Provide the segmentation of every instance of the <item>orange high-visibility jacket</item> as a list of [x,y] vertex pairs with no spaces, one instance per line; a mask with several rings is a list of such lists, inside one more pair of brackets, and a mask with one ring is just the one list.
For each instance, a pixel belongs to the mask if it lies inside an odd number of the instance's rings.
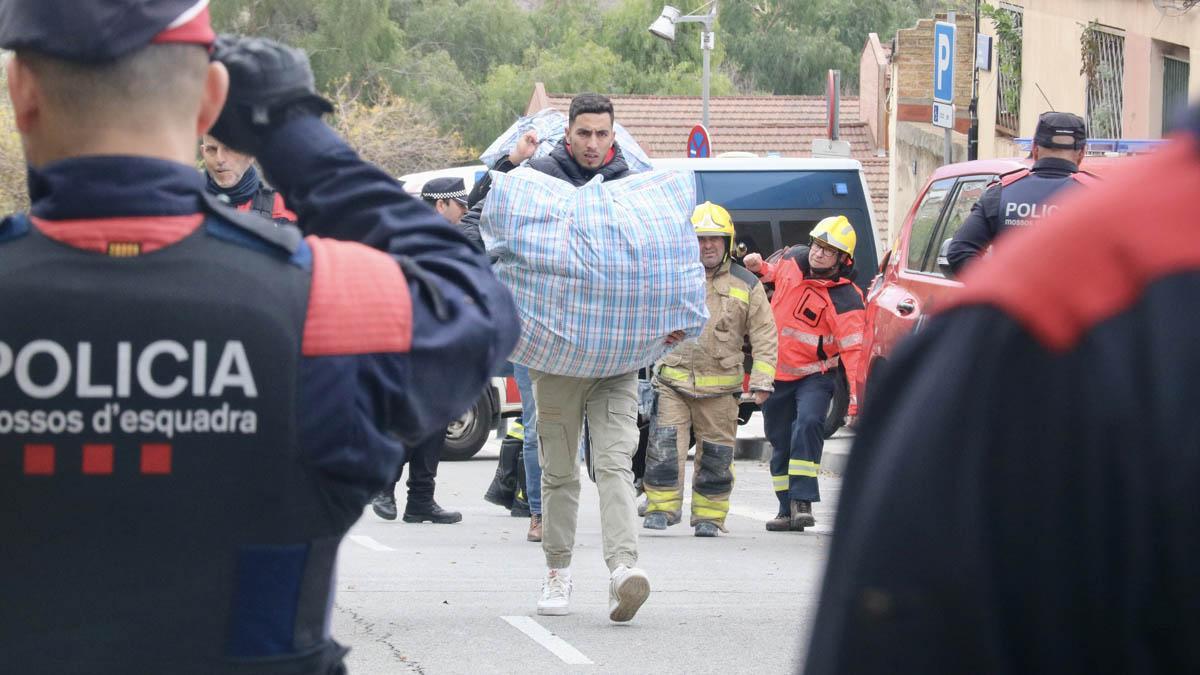
[[865,311],[862,293],[849,278],[851,268],[844,267],[834,279],[809,278],[808,246],[797,246],[788,250],[777,264],[763,263],[759,273],[763,281],[776,284],[771,306],[779,333],[777,379],[788,381],[837,368],[839,361],[844,368],[851,388],[848,414],[857,414],[857,393],[853,388],[860,365]]

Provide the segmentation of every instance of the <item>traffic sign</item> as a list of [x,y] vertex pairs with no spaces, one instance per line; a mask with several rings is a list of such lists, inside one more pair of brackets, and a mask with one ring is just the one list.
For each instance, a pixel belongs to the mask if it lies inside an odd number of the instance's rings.
[[954,128],[954,108],[952,104],[937,102],[933,102],[932,125],[940,127],[950,129]]
[[689,133],[687,144],[687,156],[690,158],[706,158],[712,156],[712,150],[709,135],[705,127],[700,124],[696,124]]
[[934,100],[943,103],[952,103],[954,92],[954,65],[956,30],[956,25],[951,23],[939,21],[934,24]]

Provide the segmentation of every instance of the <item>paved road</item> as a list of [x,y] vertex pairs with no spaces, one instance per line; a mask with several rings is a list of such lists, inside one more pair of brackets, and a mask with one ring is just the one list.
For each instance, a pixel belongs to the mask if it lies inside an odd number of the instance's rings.
[[[804,533],[767,533],[763,525],[777,510],[766,463],[739,461],[728,534],[712,539],[697,539],[685,523],[663,532],[640,530],[640,565],[647,570],[654,591],[631,624],[615,625],[607,620],[607,571],[601,557],[597,496],[593,485],[585,479],[573,572],[575,584],[570,617],[539,617],[534,610],[545,565],[539,545],[525,541],[526,522],[481,499],[494,471],[499,443],[493,439],[473,461],[441,464],[437,497],[442,505],[464,511],[464,522],[452,526],[381,521],[368,510],[342,546],[333,630],[339,640],[353,648],[347,660],[352,673],[668,673],[795,672],[815,607],[819,578],[825,562],[840,480],[835,476],[822,476],[823,501],[814,507],[818,528]],[[834,449],[844,449],[847,439],[834,439]]]

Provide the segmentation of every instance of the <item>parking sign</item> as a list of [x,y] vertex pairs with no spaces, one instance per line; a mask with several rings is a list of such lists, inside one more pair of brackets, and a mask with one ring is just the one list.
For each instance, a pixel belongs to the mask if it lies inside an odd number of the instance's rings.
[[954,92],[954,64],[956,29],[956,25],[951,23],[939,21],[934,24],[934,100],[943,103],[952,103]]

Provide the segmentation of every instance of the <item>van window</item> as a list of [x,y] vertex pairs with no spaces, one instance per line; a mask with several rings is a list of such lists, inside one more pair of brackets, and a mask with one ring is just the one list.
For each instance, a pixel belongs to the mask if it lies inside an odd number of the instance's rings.
[[748,253],[759,253],[765,258],[775,251],[772,223],[768,221],[742,220],[735,219],[736,239],[737,243],[745,244]]
[[955,183],[955,178],[948,178],[931,184],[915,214],[910,231],[906,268],[912,271],[922,271],[926,257],[929,252],[932,237],[938,229],[939,220],[949,194]]

